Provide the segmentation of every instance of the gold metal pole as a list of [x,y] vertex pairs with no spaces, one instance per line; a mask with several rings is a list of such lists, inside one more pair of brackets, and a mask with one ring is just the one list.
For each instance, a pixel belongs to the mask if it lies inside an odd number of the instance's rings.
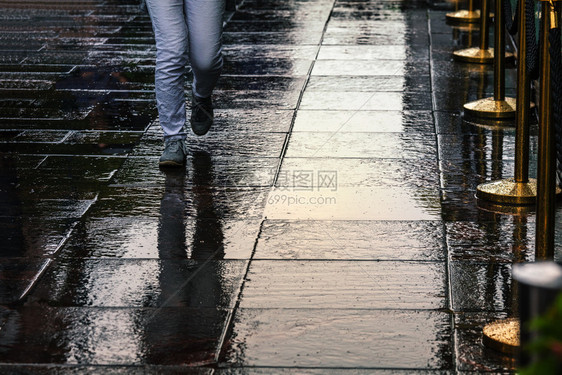
[[538,162],[537,185],[537,206],[535,256],[536,260],[553,260],[554,252],[554,241],[556,186],[556,176],[555,141],[552,120],[552,103],[550,83],[550,76],[549,31],[552,23],[558,19],[557,5],[551,0],[542,2],[542,18],[540,49],[540,97]]
[[525,64],[527,52],[526,33],[526,20],[525,11],[526,1],[535,1],[533,0],[519,0],[519,20],[517,67],[516,130],[515,171],[515,177],[490,182],[482,184],[477,187],[477,198],[499,204],[522,205],[530,205],[536,203],[536,180],[528,178],[529,158],[529,109],[535,106],[530,103],[530,81]]
[[[453,53],[453,57],[456,61],[472,63],[486,64],[490,64],[494,62],[494,50],[489,47],[489,27],[490,19],[489,4],[491,0],[482,0],[480,16],[480,45],[481,46],[458,50]],[[512,59],[514,55],[510,54],[507,59]]]
[[[505,63],[506,59],[505,48],[505,31],[504,20],[502,16],[502,0],[495,0],[495,13],[496,15],[494,31],[495,42],[494,47],[494,97],[487,98],[467,103],[464,106],[464,114],[467,119],[488,119],[498,121],[512,120],[515,116],[516,101],[515,98],[505,98]],[[513,59],[513,53],[509,56]],[[480,48],[484,47],[483,43]]]
[[478,23],[480,16],[480,11],[474,9],[473,0],[469,0],[468,10],[460,10],[452,12],[446,14],[446,21],[451,24],[468,23]]
[[[517,99],[516,132],[515,177],[515,182],[524,184],[529,182],[528,172],[529,164],[529,110],[531,105],[530,98],[530,79],[527,73],[525,61],[527,56],[526,27],[526,19],[525,10],[527,1],[535,1],[533,0],[519,0],[519,29],[517,67]],[[534,195],[536,198],[536,181],[534,181],[535,189]]]

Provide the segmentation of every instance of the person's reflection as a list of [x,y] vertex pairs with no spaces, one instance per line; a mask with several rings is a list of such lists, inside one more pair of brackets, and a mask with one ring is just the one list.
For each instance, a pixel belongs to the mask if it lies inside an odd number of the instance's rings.
[[[216,211],[211,188],[214,182],[213,169],[210,155],[206,152],[198,151],[193,154],[193,184],[190,197],[186,191],[184,170],[174,170],[166,171],[165,192],[161,202],[158,235],[158,253],[160,261],[159,276],[159,295],[156,305],[161,308],[149,315],[146,324],[146,362],[154,364],[198,364],[211,363],[214,358],[224,322],[224,314],[218,309],[224,307],[224,301],[228,301],[223,290],[222,263],[215,261],[224,258],[222,225]],[[195,210],[195,217],[191,252],[189,252],[186,240],[186,230],[193,222],[187,214],[186,202],[192,199]]]
[[204,151],[198,151],[193,154],[193,188],[194,202],[196,210],[196,225],[193,240],[192,259],[220,259],[224,258],[223,235],[221,221],[214,203],[211,186],[213,185],[214,181],[212,159],[208,152]]

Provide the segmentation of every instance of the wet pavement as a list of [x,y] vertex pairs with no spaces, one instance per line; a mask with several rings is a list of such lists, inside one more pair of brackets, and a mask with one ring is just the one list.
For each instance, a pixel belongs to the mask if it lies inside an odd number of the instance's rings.
[[[518,300],[511,287],[511,263],[534,259],[535,212],[499,213],[476,202],[475,189],[479,183],[513,175],[515,129],[483,126],[462,121],[462,104],[492,94],[492,68],[452,62],[451,51],[478,43],[478,33],[445,25],[445,12],[463,4],[406,0],[245,0],[235,12],[226,14],[224,40],[225,67],[216,92],[216,123],[207,137],[189,136],[189,154],[185,171],[160,171],[156,164],[163,148],[153,92],[155,46],[148,16],[139,11],[135,1],[104,0],[0,2],[0,198],[1,244],[0,276],[0,373],[190,373],[197,374],[264,373],[392,373],[511,372],[512,361],[482,346],[481,329],[486,322],[513,314]],[[535,175],[537,128],[532,126],[530,175]],[[515,69],[507,69],[507,95],[514,93]],[[555,258],[562,258],[559,236]]]

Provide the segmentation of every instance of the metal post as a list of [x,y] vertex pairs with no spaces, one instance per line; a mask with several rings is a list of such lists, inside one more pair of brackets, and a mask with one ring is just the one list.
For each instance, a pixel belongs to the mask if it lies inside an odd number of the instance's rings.
[[[495,20],[494,35],[495,39],[494,50],[494,97],[483,99],[464,104],[464,113],[467,118],[479,119],[483,118],[498,121],[512,120],[515,116],[516,101],[515,98],[505,98],[505,64],[506,60],[505,47],[505,29],[504,20],[502,16],[502,0],[495,0]],[[481,43],[481,50],[486,46],[488,42],[484,40]],[[509,58],[513,58],[512,53]]]
[[550,83],[551,76],[550,72],[549,35],[552,13],[556,10],[553,1],[542,1],[542,18],[540,50],[540,92],[539,135],[537,189],[536,247],[535,252],[536,260],[552,260],[554,255],[555,202],[556,198],[556,180],[555,141],[552,121],[552,103]]
[[466,10],[460,10],[446,14],[446,21],[452,24],[473,23],[477,23],[480,17],[480,10],[474,10],[473,0],[469,0],[468,9]]
[[489,48],[489,22],[490,18],[489,13],[489,2],[492,0],[482,0],[480,15],[480,46],[460,50],[453,52],[453,58],[458,61],[464,62],[486,64],[491,64],[494,60],[494,50]]
[[[517,109],[516,122],[515,177],[515,182],[524,184],[529,182],[528,172],[529,166],[529,124],[530,92],[530,80],[526,70],[526,66],[525,62],[527,54],[526,29],[526,18],[525,14],[526,2],[531,0],[519,0],[519,28],[517,68],[517,101],[516,105]],[[536,197],[536,186],[534,188],[533,197]],[[532,183],[536,185],[536,180]]]
[[530,101],[530,82],[525,63],[527,54],[526,31],[526,15],[525,10],[526,2],[535,0],[519,0],[519,32],[517,64],[516,132],[515,167],[515,177],[490,182],[482,184],[477,187],[477,197],[482,200],[492,202],[496,204],[518,205],[522,206],[536,204],[537,186],[535,179],[529,179],[528,175],[529,163],[529,110],[535,106]]
[[[496,17],[494,25],[494,54],[495,58],[494,65],[494,101],[503,101],[505,98],[505,24],[503,15],[502,2],[507,0],[495,0],[495,11]],[[513,116],[515,116],[515,111],[513,111]]]

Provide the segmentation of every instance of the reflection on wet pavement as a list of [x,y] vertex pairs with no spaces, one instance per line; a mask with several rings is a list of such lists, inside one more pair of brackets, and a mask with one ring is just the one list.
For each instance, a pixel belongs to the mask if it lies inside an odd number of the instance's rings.
[[[245,0],[224,19],[224,70],[216,91],[216,122],[206,137],[188,136],[189,155],[185,169],[163,171],[155,167],[163,146],[154,104],[154,41],[148,15],[140,12],[136,1],[99,0],[16,3],[0,0],[0,217],[2,249],[0,263],[0,361],[7,372],[62,373],[296,373],[313,374],[381,371],[407,373],[482,371],[510,372],[513,362],[483,347],[480,328],[487,322],[513,314],[517,305],[510,271],[513,262],[534,260],[535,219],[533,209],[505,215],[481,204],[475,197],[476,185],[514,173],[514,128],[482,126],[462,121],[462,104],[493,92],[492,68],[451,62],[451,51],[479,42],[475,32],[446,25],[445,14],[455,3],[396,0]],[[536,175],[537,125],[531,127],[531,176]],[[515,69],[506,70],[508,95],[515,90]],[[557,234],[556,260],[562,259],[562,234]]]

